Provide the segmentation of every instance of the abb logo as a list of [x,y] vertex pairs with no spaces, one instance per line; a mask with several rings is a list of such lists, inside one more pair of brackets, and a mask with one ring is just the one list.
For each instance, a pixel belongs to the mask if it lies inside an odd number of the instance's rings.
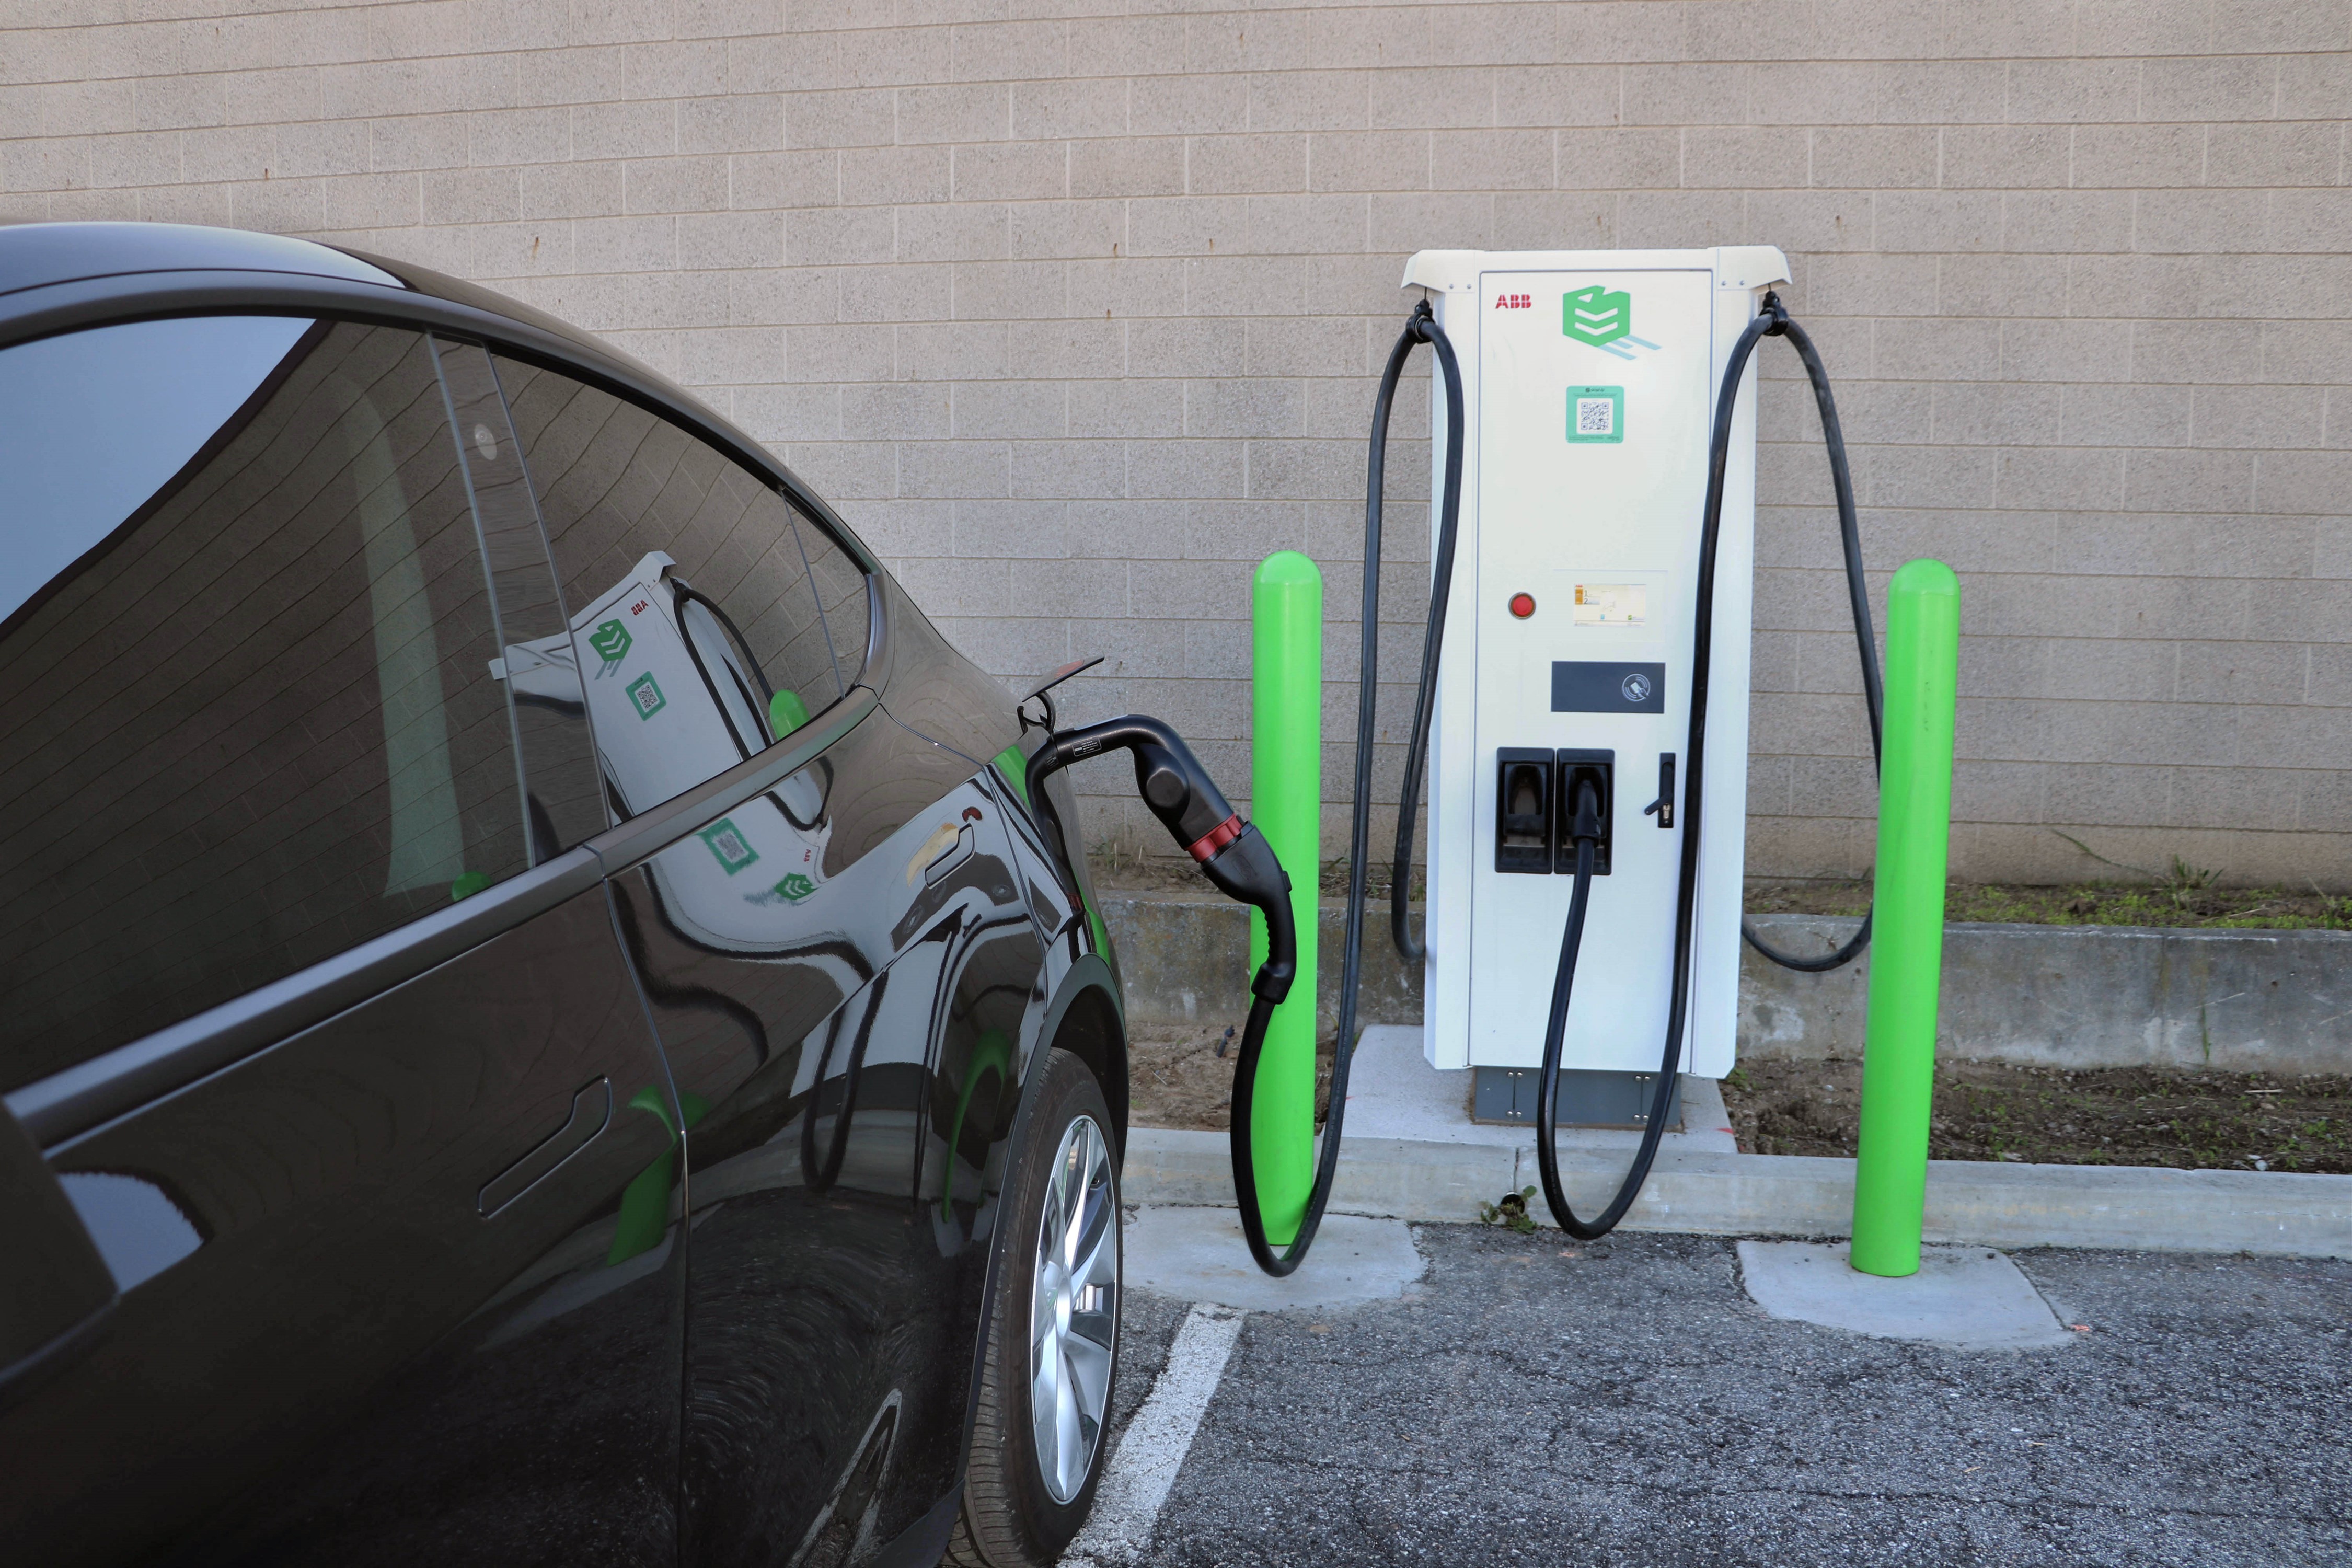
[[650,607],[648,602],[641,599],[631,606],[630,613],[633,616],[643,613]]
[[1495,308],[1500,310],[1521,310],[1532,308],[1532,296],[1523,293],[1500,294],[1496,298]]

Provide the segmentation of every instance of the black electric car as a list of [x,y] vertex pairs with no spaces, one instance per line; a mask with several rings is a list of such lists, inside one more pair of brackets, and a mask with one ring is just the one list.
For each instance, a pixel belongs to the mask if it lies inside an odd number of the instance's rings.
[[956,654],[823,500],[731,424],[633,360],[531,309],[430,270],[283,237],[160,225],[35,225],[0,230],[0,1540],[11,1563],[814,1564],[1051,1562],[1082,1522],[1098,1477],[1121,1306],[1117,1185],[1128,1102],[1121,997],[1062,778],[1029,798],[1024,759],[1041,743],[1010,693]]

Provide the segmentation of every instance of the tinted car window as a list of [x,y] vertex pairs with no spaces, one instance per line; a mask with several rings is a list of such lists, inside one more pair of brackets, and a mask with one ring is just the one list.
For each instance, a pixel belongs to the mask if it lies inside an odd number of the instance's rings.
[[853,562],[766,480],[685,429],[611,395],[555,373],[502,360],[499,367],[570,614],[574,649],[610,789],[625,812],[641,811],[698,784],[782,738],[841,696],[861,668],[866,638],[866,581]]
[[[256,318],[117,325],[0,352],[0,408],[39,414],[9,432],[7,567],[20,602],[0,634],[0,1078],[13,1087],[232,997],[489,885],[529,861],[508,703],[491,665],[499,651],[478,541],[430,343],[407,331]],[[47,559],[26,541],[63,537]]]

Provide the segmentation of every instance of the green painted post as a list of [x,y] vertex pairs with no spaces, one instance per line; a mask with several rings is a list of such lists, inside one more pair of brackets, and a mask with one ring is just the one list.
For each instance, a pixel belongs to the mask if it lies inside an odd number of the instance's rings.
[[1940,562],[1920,558],[1903,565],[1890,583],[1880,811],[1851,1262],[1855,1269],[1886,1277],[1909,1276],[1919,1269],[1945,905],[1954,742],[1959,586],[1953,572]]
[[[1254,1087],[1252,1143],[1264,1229],[1270,1244],[1285,1247],[1296,1237],[1312,1184],[1317,1042],[1317,917],[1319,886],[1322,578],[1314,562],[1299,552],[1285,550],[1263,561],[1253,581],[1253,766],[1251,818],[1272,847],[1290,879],[1297,942],[1297,973],[1288,997],[1272,1015]],[[1266,957],[1267,939],[1263,916],[1252,911],[1251,971]]]

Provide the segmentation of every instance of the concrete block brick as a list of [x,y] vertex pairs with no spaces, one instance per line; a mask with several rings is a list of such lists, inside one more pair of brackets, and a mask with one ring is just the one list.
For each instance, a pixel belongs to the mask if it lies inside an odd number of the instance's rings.
[[580,104],[570,110],[572,156],[591,159],[654,157],[680,151],[676,124],[676,110],[668,103]]
[[2132,322],[2132,377],[2137,381],[2175,384],[2256,382],[2264,378],[2263,337],[2233,321],[2185,320],[2174,321],[2155,320]]
[[[683,331],[673,335],[677,346],[677,376],[690,384],[748,388],[780,379],[785,353],[785,331],[778,326],[740,327],[731,325]],[[825,405],[833,412],[824,429],[805,433],[808,438],[833,438],[838,437],[837,399],[829,399]],[[777,392],[800,399],[814,398],[820,389],[803,387],[776,387]]]
[[[792,68],[803,76],[800,88],[873,88],[936,83],[949,79],[950,40],[946,29],[912,26],[868,26],[835,32],[820,41],[794,33],[772,37],[779,53],[800,50],[805,58]],[[831,79],[806,79],[818,77],[829,66]]]
[[999,381],[958,387],[954,390],[951,433],[960,439],[1031,439],[1060,437],[1066,434],[1067,394],[1064,384],[1055,382]]
[[1020,441],[1013,446],[1010,482],[1013,495],[1028,498],[1076,499],[1120,493],[1124,484],[1124,444],[1111,441]]
[[953,150],[943,145],[854,148],[837,153],[840,198],[844,205],[856,206],[947,202],[953,190]]
[[228,185],[232,226],[283,234],[309,233],[325,227],[321,181],[238,181]]
[[2343,451],[2265,452],[2259,456],[2252,505],[2263,511],[2294,514],[2339,515],[2346,511],[2346,497],[2352,494],[2352,452]]
[[2062,321],[2010,321],[2000,324],[2000,374],[2012,381],[2097,382],[2125,380],[2132,374],[2131,326],[2128,322],[2079,320]]
[[[377,171],[465,167],[472,159],[471,129],[467,116],[458,113],[399,117],[374,121],[336,121],[324,123],[358,126],[368,140],[368,168]],[[567,149],[572,143],[569,110],[565,110]]]
[[1061,75],[1066,68],[1068,23],[1059,19],[990,20],[950,27],[949,79],[958,82],[990,82]]
[[1255,132],[1306,131],[1310,132],[1367,129],[1372,126],[1370,102],[1372,73],[1364,71],[1309,71],[1255,73],[1244,79],[1245,128]]
[[959,320],[1037,321],[1061,318],[1067,313],[1064,268],[1057,262],[1013,261],[958,263],[954,271],[955,311]]
[[[1185,510],[1184,554],[1187,559],[1233,563],[1254,569],[1255,563],[1276,550],[1300,547],[1305,542],[1301,508],[1291,502],[1229,500],[1194,502]],[[1246,595],[1224,607],[1223,619],[1239,619],[1235,612],[1247,605]]]
[[[1558,128],[1613,126],[1621,122],[1622,101],[1619,71],[1613,68],[1571,65],[1502,68],[1493,72],[1494,126],[1550,130]],[[1475,128],[1484,121],[1432,121],[1433,125]]]
[[789,325],[786,333],[786,379],[795,382],[834,383],[887,380],[894,374],[894,330],[887,325],[857,324]]
[[1609,193],[1563,192],[1503,193],[1492,197],[1493,216],[1490,242],[1496,248],[1604,248],[1614,245],[1617,202]]
[[1680,184],[1681,132],[1670,128],[1641,129],[1563,128],[1554,136],[1559,184],[1565,190],[1639,190],[1675,186]]
[[325,226],[335,229],[400,227],[422,222],[423,202],[420,175],[398,172],[385,174],[365,174],[327,178],[320,184],[322,221]]
[[1335,500],[1360,491],[1363,482],[1362,441],[1264,440],[1250,444],[1247,487],[1251,498],[1296,501]]
[[[1376,198],[1349,194],[1323,194],[1252,196],[1244,199],[1247,223],[1246,244],[1251,252],[1277,255],[1307,255],[1359,252],[1369,247],[1369,206]],[[1478,242],[1465,237],[1459,243],[1471,246]]]
[[2267,226],[2271,195],[2265,192],[2236,190],[2148,190],[2136,194],[2131,247],[2143,251],[2196,253],[2246,247],[2250,237],[2263,234]]
[[423,221],[429,223],[465,223],[514,221],[520,217],[520,172],[509,169],[432,170],[423,174]]
[[[844,64],[840,35],[821,37],[769,31],[744,33],[739,25],[726,40],[726,82],[730,90],[758,93],[794,93],[887,84],[855,79]],[[919,53],[919,47],[900,51],[907,54]]]
[[2109,57],[2192,54],[2203,52],[2210,40],[2213,7],[2198,0],[2086,0],[2077,10],[2074,53],[2086,56]]
[[[1013,336],[1013,353],[1008,374],[1055,379],[1103,379],[1124,375],[1126,331],[1123,324],[1110,321],[1066,320],[1024,325]],[[1104,396],[1107,389],[1097,386],[1087,389],[1087,398]]]
[[[623,212],[632,215],[664,213],[722,213],[730,205],[730,159],[716,155],[691,156],[629,161],[623,165]],[[782,215],[773,215],[781,226]]]
[[1812,16],[1806,12],[1738,0],[1700,0],[1685,7],[1685,52],[1690,59],[1810,58],[1822,53],[1822,40],[1816,37]]
[[2198,387],[2181,390],[2192,399],[2187,440],[2197,447],[2282,449],[2317,447],[2323,444],[2327,395],[2319,389],[2303,386]]
[[[1063,616],[1113,620],[1126,616],[1129,601],[1127,564],[1123,562],[1063,561],[1041,563],[1027,575],[1044,602]],[[1077,627],[1068,626],[1060,654],[1064,658],[1080,657]],[[1034,672],[1053,668],[1049,661],[1029,667]],[[1086,644],[1086,657],[1097,651],[1097,645]]]
[[723,39],[673,40],[630,43],[624,50],[624,94],[631,99],[709,99],[730,93],[751,91],[748,84],[730,81],[728,70],[728,50]]
[[2188,445],[2190,433],[2190,393],[2187,387],[2119,384],[2096,385],[2074,384],[2063,387],[2059,437],[2067,446],[2166,447]]
[[2073,132],[2073,184],[2078,187],[2180,187],[2203,183],[2206,129],[2203,125],[2084,125]]
[[1843,254],[1827,253],[1807,258],[1802,268],[1802,303],[1799,307],[1806,315],[1933,316],[1937,310],[1940,258],[1874,252]]
[[1232,437],[1263,439],[1301,437],[1304,433],[1304,390],[1302,383],[1287,379],[1246,378],[1192,382],[1186,384],[1183,434],[1194,437]]
[[[1022,201],[1062,198],[1068,194],[1070,152],[1066,143],[1058,141],[985,144],[953,149],[952,195],[959,201]],[[938,196],[897,196],[894,200],[937,200]]]
[[[2190,570],[2194,576],[2225,576],[2251,579],[2297,580],[2312,577],[2320,522],[2308,517],[2245,516],[2232,513],[2210,517],[2188,516],[2180,520],[2189,542]],[[2334,635],[2324,628],[2272,626],[2257,616],[2250,626],[2252,636],[2298,637],[2299,634]]]
[[840,310],[845,322],[942,322],[955,313],[955,267],[912,266],[859,266],[840,272]]
[[2328,121],[2340,118],[2342,105],[2352,93],[2352,57],[2337,50],[2333,52],[2287,55],[2277,61],[2275,115],[2280,120]]
[[1175,500],[1136,500],[1109,498],[1086,498],[1071,500],[1067,510],[1067,547],[1072,557],[1096,558],[1117,562],[1181,559],[1186,502]]
[[2124,474],[2126,456],[2119,451],[2055,447],[2015,447],[1998,451],[1997,500],[2003,508],[2058,510],[2102,510],[2125,505]]
[[940,384],[904,383],[847,385],[841,388],[840,418],[844,437],[860,441],[918,441],[944,439],[955,432],[950,413],[951,389]]
[[1940,184],[1948,190],[2063,188],[2070,183],[2073,132],[2067,127],[2045,125],[1983,126],[1948,126],[1939,132],[1941,146]]
[[[764,443],[837,441],[843,437],[840,409],[840,388],[823,385],[793,386],[766,385],[740,387],[734,397],[735,417],[747,432]],[[891,550],[892,544],[866,536],[876,549]]]
[[682,153],[727,153],[779,151],[787,146],[784,95],[731,95],[719,98],[685,100],[677,105],[677,148]]
[[895,374],[901,379],[970,381],[1013,374],[1012,348],[1014,328],[999,321],[950,322],[902,325],[896,331]]
[[1244,256],[1233,258],[1191,258],[1183,261],[1183,309],[1195,317],[1230,317],[1298,314],[1307,308],[1305,263],[1297,258]]
[[1130,79],[1129,92],[1129,130],[1142,135],[1213,135],[1255,129],[1248,113],[1250,78],[1231,74],[1209,76],[1141,76]]
[[1375,251],[1406,256],[1417,250],[1449,245],[1481,248],[1491,245],[1494,198],[1482,193],[1433,193],[1425,194],[1376,194],[1368,198],[1366,248]]
[[[1978,253],[1953,257],[1940,265],[1937,286],[1937,312],[1953,316],[2032,316],[2048,313],[2054,306],[2063,311],[2068,300],[2070,258],[2063,257],[2004,256]],[[1879,226],[1883,240],[1888,220],[1887,208],[1900,197],[1889,194],[1879,200]],[[2084,314],[2107,315],[2107,310],[2090,310]]]
[[1370,369],[1363,324],[1356,320],[1281,312],[1266,320],[1253,320],[1244,335],[1244,373],[1252,376],[1363,376]]
[[1129,128],[1129,84],[1124,79],[1085,79],[1071,80],[1014,82],[1011,88],[1011,134],[1017,139],[1096,138],[1122,136]]
[[1544,130],[1437,131],[1430,137],[1429,184],[1433,189],[1468,192],[1549,191],[1556,182],[1555,132]]
[[1792,190],[1759,190],[1748,195],[1746,221],[1749,234],[1767,236],[1788,250],[1821,253],[1870,248],[1874,245],[1874,195],[1870,193]]
[[1628,125],[1721,125],[1750,122],[1750,86],[1757,68],[1735,61],[1631,65],[1621,69],[1619,122]]
[[2205,183],[2214,185],[2259,187],[2333,185],[2343,182],[2345,163],[2345,126],[2340,122],[2304,122],[2206,125]]
[[226,121],[226,92],[223,79],[215,74],[193,76],[168,75],[142,78],[134,82],[132,128],[141,131],[163,131],[222,125]]
[[1030,500],[971,500],[953,502],[953,553],[969,558],[994,558],[1033,560],[1058,559],[1066,556],[1066,509],[1059,506],[1042,506]]
[[2102,192],[2012,192],[2002,197],[2003,214],[2001,242],[2006,248],[2032,252],[2106,252],[2126,249],[2132,245],[2134,196],[2129,193]]
[[688,213],[673,219],[677,229],[677,265],[688,269],[731,268],[761,268],[781,267],[784,258],[784,215],[778,213]]
[[2151,121],[2246,121],[2271,118],[2279,95],[2280,61],[2263,57],[2211,56],[2196,58],[2150,58],[2140,63],[2137,114]]
[[887,145],[896,140],[897,114],[894,93],[887,89],[847,89],[832,91],[791,93],[784,99],[784,146],[793,150]]
[[895,226],[893,209],[845,207],[800,210],[786,214],[786,258],[794,267],[856,265],[895,260]]
[[1069,436],[1079,438],[1139,438],[1177,437],[1184,433],[1184,384],[1179,380],[1126,380],[1075,390],[1068,401],[1067,427]]
[[[1010,449],[1003,442],[910,442],[898,447],[898,495],[954,499],[1009,496],[1010,492]],[[987,606],[987,613],[999,613],[1009,599],[1000,599]]]
[[1745,189],[1804,187],[1810,183],[1807,134],[1778,128],[1693,126],[1682,132],[1682,185],[1690,188],[1728,187]]
[[[231,216],[227,187],[219,185],[153,187],[138,190],[136,218],[141,221],[227,226]],[[19,217],[11,208],[8,198],[0,197],[0,221],[36,221],[29,211]]]
[[1181,15],[1073,17],[1066,37],[1066,73],[1073,78],[1121,78],[1148,68],[1168,69],[1186,58],[1186,18]]
[[1922,253],[1987,252],[2000,248],[2001,237],[2001,198],[1993,193],[1890,191],[1877,194],[1871,202],[1876,247],[1886,251]]
[[1632,247],[1685,247],[1741,243],[1747,232],[1744,198],[1738,192],[1626,192],[1618,196],[1616,215],[1617,245]]
[[1308,138],[1301,133],[1281,132],[1192,137],[1186,144],[1187,189],[1194,195],[1229,195],[1259,192],[1297,192],[1308,188]]
[[612,162],[585,162],[523,168],[518,172],[520,216],[524,221],[543,221],[578,216],[619,215],[624,209],[624,164]]
[[729,202],[735,208],[750,210],[838,205],[841,196],[840,153],[833,150],[737,154],[726,160]]
[[1236,196],[1185,196],[1136,200],[1129,204],[1129,254],[1140,257],[1207,255],[1222,245],[1228,253],[1241,248],[1247,233],[1247,199]]
[[1927,188],[1937,184],[1942,133],[1933,129],[1909,127],[1829,128],[1815,129],[1809,133],[1809,181],[1815,187],[1885,189],[1890,188]]
[[1133,321],[1128,327],[1127,372],[1130,376],[1193,378],[1237,375],[1243,371],[1244,334],[1204,331],[1201,322],[1187,319]]
[[901,206],[896,213],[896,258],[908,262],[1002,261],[1011,255],[1010,208],[1004,204],[936,204]]
[[2180,643],[2175,638],[2125,638],[2064,637],[2057,638],[1972,638],[1969,641],[1996,641],[2026,644],[2044,650],[2039,687],[2004,694],[2063,701],[2106,700],[2121,701],[2155,702],[2173,700],[2177,694]]
[[2284,190],[2267,194],[2243,193],[2250,197],[2265,194],[2268,206],[2267,247],[2284,252],[2340,253],[2352,247],[2352,191]]
[[1056,201],[1019,202],[1010,208],[1010,253],[1015,258],[1109,258],[1119,256],[1127,243],[1128,204],[1117,200]]
[[1168,314],[1183,294],[1184,261],[1167,258],[1138,258],[1125,255],[1109,260],[1073,261],[1066,268],[1070,315],[1075,318],[1122,319]]
[[931,559],[903,563],[898,573],[907,590],[931,614],[940,617],[992,616],[1012,600],[1010,563],[1003,560],[976,561]]
[[2204,118],[2195,114],[2146,110],[2141,95],[2142,61],[2110,58],[2015,62],[2008,71],[2006,115],[2011,123],[2044,125],[2126,121],[2145,118],[2157,121],[2182,121]]
[[[237,127],[182,132],[96,137],[80,143],[90,169],[89,181],[105,185],[176,183],[182,180],[207,182],[272,177],[293,173],[278,167],[278,127]],[[362,139],[367,132],[364,123],[354,123]]]
[[569,110],[559,106],[525,109],[478,111],[465,116],[468,157],[477,164],[524,164],[569,159],[571,153],[571,130]]
[[1370,124],[1372,129],[1438,129],[1495,126],[1497,86],[1506,73],[1481,68],[1433,68],[1391,67],[1374,72],[1370,81]]
[[1182,195],[1186,187],[1186,144],[1182,138],[1121,138],[1069,143],[1069,192],[1074,198],[1129,198]]
[[1239,498],[1245,485],[1244,447],[1239,440],[1138,440],[1128,444],[1128,496],[1137,499]]
[[1875,377],[1919,381],[1987,380],[2000,373],[2000,323],[1988,321],[1914,318],[1884,320],[1874,325],[1870,374]]

